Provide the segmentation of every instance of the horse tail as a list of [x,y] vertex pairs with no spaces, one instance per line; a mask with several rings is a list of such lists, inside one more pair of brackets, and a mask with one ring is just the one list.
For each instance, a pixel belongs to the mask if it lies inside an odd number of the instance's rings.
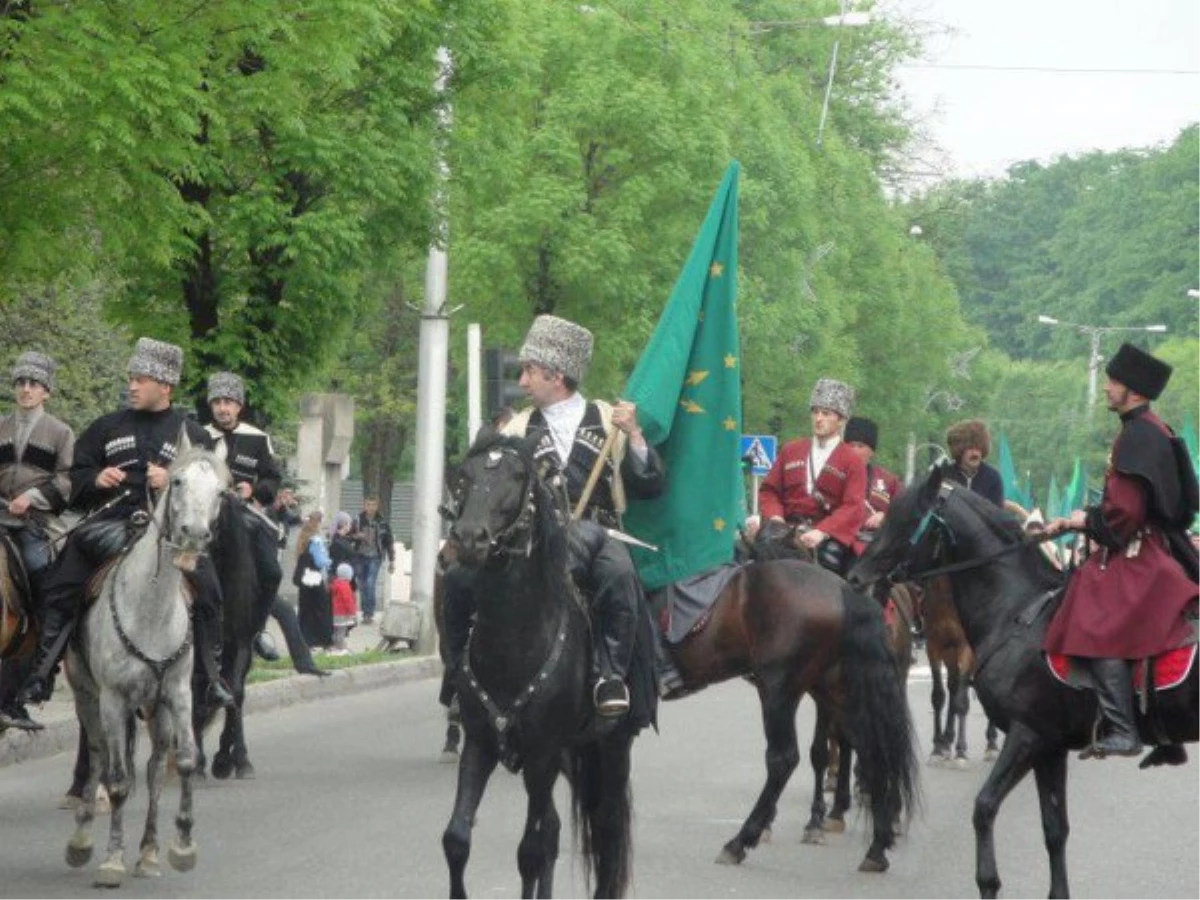
[[903,814],[906,822],[911,820],[918,797],[917,781],[919,768],[915,749],[914,732],[907,701],[906,689],[889,646],[878,603],[846,586],[843,590],[844,621],[842,639],[842,670],[847,690],[846,727],[853,747],[860,755],[864,777],[871,798],[885,798],[884,805],[893,822]]
[[608,736],[568,752],[567,773],[571,787],[574,836],[582,858],[586,885],[596,878],[596,896],[626,897],[632,871],[632,799],[629,781],[631,738],[624,734],[624,726],[620,724]]

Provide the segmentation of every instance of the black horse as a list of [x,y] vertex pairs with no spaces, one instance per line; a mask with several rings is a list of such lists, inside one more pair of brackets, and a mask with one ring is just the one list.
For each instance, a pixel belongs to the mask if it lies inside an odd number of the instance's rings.
[[560,770],[570,782],[574,817],[588,879],[594,875],[596,896],[623,896],[630,880],[631,830],[630,754],[637,727],[628,715],[600,725],[593,717],[589,691],[591,640],[587,607],[568,571],[568,530],[559,524],[557,499],[540,477],[527,442],[484,432],[458,470],[453,491],[460,504],[454,531],[459,550],[458,563],[476,569],[484,588],[479,591],[477,615],[458,684],[464,737],[453,813],[442,838],[449,869],[451,897],[465,897],[464,871],[469,857],[471,829],[488,780],[499,761],[522,774],[529,801],[525,829],[517,852],[523,897],[551,897],[561,824],[551,795]]
[[[937,466],[894,502],[876,539],[849,574],[852,582],[862,585],[919,578],[944,567],[951,570],[954,602],[967,637],[978,653],[973,683],[986,713],[1007,735],[1004,746],[975,803],[976,881],[982,897],[997,897],[1001,884],[995,858],[993,823],[1002,801],[1032,768],[1036,778],[1044,837],[1050,864],[1050,897],[1066,897],[1069,893],[1065,849],[1069,829],[1067,814],[1067,754],[1091,745],[1098,710],[1094,693],[1065,686],[1051,674],[1040,647],[1064,579],[1049,563],[1039,547],[1025,539],[1017,522],[983,499],[945,478],[946,468]],[[1197,741],[1199,732],[1197,671],[1194,664],[1179,687],[1151,693],[1148,708],[1137,716],[1144,741],[1165,745]],[[1160,747],[1142,764],[1170,761]]]
[[[253,662],[253,640],[265,625],[268,612],[262,601],[259,575],[251,548],[249,528],[244,517],[249,514],[240,500],[228,494],[223,500],[215,535],[209,551],[221,587],[223,612],[221,674],[236,699],[236,705],[225,710],[224,724],[210,770],[215,778],[224,779],[234,773],[238,779],[254,778],[255,773],[246,744],[242,707],[244,702],[246,678]],[[204,774],[206,761],[203,745],[203,732],[214,719],[218,711],[208,700],[208,685],[203,666],[196,665],[193,674],[193,720],[197,749],[197,772]]]

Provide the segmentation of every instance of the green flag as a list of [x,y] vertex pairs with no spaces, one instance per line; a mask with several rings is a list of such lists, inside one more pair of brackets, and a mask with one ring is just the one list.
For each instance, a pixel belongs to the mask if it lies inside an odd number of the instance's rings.
[[663,496],[649,501],[631,501],[623,524],[630,533],[659,548],[657,553],[633,547],[633,557],[644,585],[651,590],[732,560],[735,535],[744,518],[745,500],[740,461],[741,413],[739,345],[736,312],[738,162],[730,163],[653,333],[626,386],[624,397],[637,404],[638,420],[647,439],[663,456],[668,481]]
[[1069,515],[1071,511],[1083,508],[1086,498],[1086,472],[1079,457],[1076,457],[1072,476],[1068,485],[1061,496],[1060,504],[1052,515],[1065,517]]
[[1198,475],[1200,475],[1200,454],[1198,454],[1197,427],[1189,414],[1185,419],[1181,435],[1192,462],[1193,466],[1196,470]]
[[1056,476],[1052,473],[1050,479],[1045,502],[1045,507],[1043,515],[1047,520],[1057,515],[1057,510],[1060,508],[1062,495],[1057,482]]
[[1021,487],[1007,439],[1002,433],[998,439],[998,467],[1002,480],[1003,485],[1004,499],[1013,501],[1028,509],[1030,502],[1028,495]]

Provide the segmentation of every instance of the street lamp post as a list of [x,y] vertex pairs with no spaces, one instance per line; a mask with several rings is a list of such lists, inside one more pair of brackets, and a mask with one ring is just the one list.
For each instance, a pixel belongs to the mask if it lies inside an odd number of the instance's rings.
[[1129,331],[1163,333],[1167,331],[1167,326],[1162,324],[1143,326],[1105,326],[1087,325],[1064,321],[1045,315],[1040,315],[1036,318],[1039,323],[1072,328],[1089,337],[1091,342],[1088,372],[1089,376],[1086,415],[1090,423],[1097,396],[1098,375],[1101,358],[1100,347],[1101,336],[1109,333]]

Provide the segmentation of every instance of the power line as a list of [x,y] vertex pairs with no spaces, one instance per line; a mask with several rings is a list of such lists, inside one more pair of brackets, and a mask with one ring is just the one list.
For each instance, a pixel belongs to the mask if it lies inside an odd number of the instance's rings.
[[1110,68],[1079,68],[1048,66],[1028,66],[972,64],[942,64],[918,62],[914,63],[897,63],[896,68],[914,68],[960,70],[1031,72],[1062,74],[1149,75],[1178,75],[1191,76],[1200,75],[1200,70],[1129,68],[1116,69]]

